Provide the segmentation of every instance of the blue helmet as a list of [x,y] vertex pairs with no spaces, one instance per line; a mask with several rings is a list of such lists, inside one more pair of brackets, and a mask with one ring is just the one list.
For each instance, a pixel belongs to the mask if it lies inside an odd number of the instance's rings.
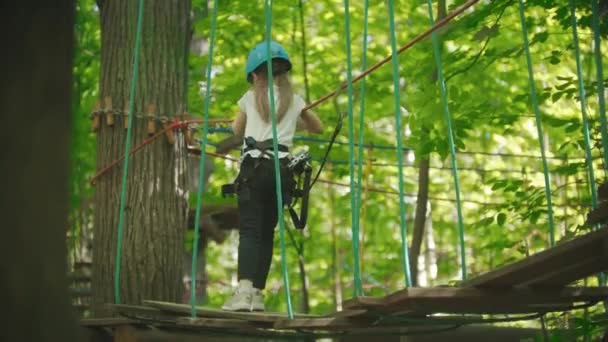
[[[267,62],[267,48],[266,41],[263,41],[255,46],[248,55],[246,67],[246,78],[248,82],[252,82],[251,77],[251,73],[262,64]],[[288,70],[292,69],[291,68],[291,62],[288,55],[287,51],[278,43],[274,41],[270,41],[271,59],[282,59],[288,62]]]

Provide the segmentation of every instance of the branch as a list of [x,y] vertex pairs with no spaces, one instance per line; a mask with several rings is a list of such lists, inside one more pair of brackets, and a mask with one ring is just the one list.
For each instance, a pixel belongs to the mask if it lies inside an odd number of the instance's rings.
[[[473,59],[473,60],[470,64],[459,70],[454,71],[451,75],[446,76],[445,81],[446,83],[452,78],[457,75],[464,73],[471,69],[477,62],[483,53],[485,52],[489,42],[493,38],[490,36],[488,36],[485,41],[483,46]],[[502,17],[507,7],[510,5],[511,1],[509,1],[503,8],[500,12],[495,21],[493,26],[497,26]]]

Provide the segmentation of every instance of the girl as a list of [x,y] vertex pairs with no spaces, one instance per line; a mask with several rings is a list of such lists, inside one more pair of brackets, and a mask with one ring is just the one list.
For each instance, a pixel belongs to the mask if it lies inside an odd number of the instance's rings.
[[[265,286],[272,259],[274,230],[278,220],[275,178],[272,125],[269,101],[269,85],[267,65],[267,46],[265,41],[255,46],[248,56],[246,67],[246,80],[253,85],[238,102],[240,111],[233,123],[234,134],[244,138],[240,171],[236,182],[239,212],[238,286],[233,295],[221,308],[230,311],[264,311],[264,299],[262,292]],[[287,53],[281,45],[272,41],[271,46],[274,98],[276,111],[277,135],[283,190],[289,189],[293,178],[286,166],[289,156],[289,149],[292,145],[296,128],[304,129],[314,133],[320,133],[324,130],[320,119],[311,111],[301,111],[305,106],[304,100],[293,92],[288,74],[292,66]]]

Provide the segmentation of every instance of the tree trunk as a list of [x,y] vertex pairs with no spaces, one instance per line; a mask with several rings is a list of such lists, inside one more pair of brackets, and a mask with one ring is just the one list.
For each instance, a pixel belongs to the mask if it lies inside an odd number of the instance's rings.
[[428,200],[429,180],[429,161],[428,156],[420,161],[418,180],[418,190],[416,206],[416,211],[412,237],[411,247],[409,253],[411,272],[412,286],[418,286],[418,259],[420,255],[422,242],[424,234],[424,229],[426,220]]
[[[181,276],[187,209],[185,185],[185,169],[186,155],[183,138],[179,133],[173,146],[164,138],[158,139],[133,156],[129,163],[129,173],[126,196],[120,280],[120,295],[122,303],[139,304],[144,298],[177,302],[181,293]],[[134,102],[134,113],[144,113],[150,104],[156,106],[159,118],[173,119],[184,109],[187,90],[187,62],[190,27],[190,0],[150,0],[145,2],[137,84]],[[102,40],[100,93],[102,98],[111,97],[113,110],[121,111],[128,105],[132,75],[138,5],[138,0],[103,0],[100,7]],[[114,301],[114,279],[122,169],[122,164],[98,179],[96,186],[95,228],[93,291],[96,315],[106,315],[101,304]],[[113,127],[102,117],[97,140],[97,168],[102,168],[123,154],[126,135],[122,115],[115,115]],[[133,117],[131,147],[135,146],[148,137],[145,120]]]
[[[304,256],[302,255],[298,255],[298,262],[300,278],[302,289],[301,298],[302,296],[302,305],[301,307],[302,313],[308,314],[310,312],[309,295],[309,291]],[[304,248],[303,244],[300,248]]]
[[1,57],[0,102],[0,116],[2,148],[0,152],[0,174],[3,184],[0,194],[0,214],[3,220],[0,226],[0,292],[3,298],[2,309],[9,316],[0,332],[0,341],[78,341],[75,314],[70,306],[68,293],[66,240],[68,207],[69,142],[71,123],[71,108],[74,2],[70,0],[52,1],[4,2],[0,14],[0,38],[6,46]]
[[[327,187],[329,203],[328,206],[328,213],[332,239],[332,270],[334,293],[333,300],[334,298],[334,306],[337,312],[342,310],[343,290],[343,285],[341,279],[341,273],[340,271],[342,262],[339,232],[337,228],[335,204],[336,202],[334,190],[329,183]],[[328,175],[333,176],[332,165],[328,163],[327,168]]]
[[[411,278],[413,286],[418,286],[418,258],[420,254],[425,225],[426,221],[429,183],[429,162],[430,156],[422,156],[419,172],[419,189],[417,199],[416,213],[411,246],[409,254],[411,270]],[[442,19],[447,15],[446,0],[439,0],[438,4],[436,21]],[[438,79],[437,69],[433,73],[432,79],[435,83]]]
[[427,212],[424,244],[425,242],[425,262],[426,284],[423,286],[428,286],[432,285],[437,276],[437,252],[434,237],[433,221],[429,218],[432,212],[432,207],[430,201],[427,206],[429,206]]

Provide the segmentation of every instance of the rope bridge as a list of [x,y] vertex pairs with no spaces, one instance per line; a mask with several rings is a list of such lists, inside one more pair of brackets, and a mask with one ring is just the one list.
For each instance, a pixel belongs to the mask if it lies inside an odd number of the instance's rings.
[[[311,109],[347,89],[347,105],[349,165],[353,267],[353,298],[345,303],[345,311],[322,316],[294,314],[292,305],[286,257],[285,226],[283,215],[274,101],[270,101],[272,124],[281,257],[287,314],[230,313],[196,306],[196,272],[205,162],[207,155],[222,157],[206,151],[210,131],[230,132],[224,128],[209,125],[228,123],[227,119],[214,120],[209,118],[210,87],[217,18],[218,0],[214,0],[209,41],[209,55],[203,120],[174,121],[132,150],[129,145],[131,132],[144,0],[139,1],[135,50],[128,113],[127,136],[124,155],[97,173],[92,182],[123,161],[123,174],[120,200],[115,277],[115,310],[124,316],[139,321],[159,322],[159,317],[169,316],[164,324],[192,329],[234,329],[235,333],[260,329],[274,329],[276,334],[314,334],[318,330],[330,330],[329,337],[355,330],[356,322],[366,327],[381,327],[386,334],[394,333],[395,327],[425,323],[434,326],[432,332],[474,323],[485,323],[493,320],[470,317],[465,314],[527,314],[508,318],[512,320],[536,319],[548,312],[569,310],[582,307],[574,303],[584,302],[583,308],[608,298],[608,288],[573,288],[564,286],[576,280],[605,271],[608,258],[608,231],[596,229],[590,234],[556,246],[554,215],[551,194],[551,183],[544,141],[544,135],[528,38],[524,0],[518,0],[523,45],[527,68],[530,98],[536,124],[547,206],[549,249],[524,260],[469,280],[465,247],[465,229],[456,149],[445,79],[442,68],[441,45],[436,31],[479,1],[470,0],[436,22],[433,16],[432,0],[427,1],[430,28],[399,48],[396,41],[393,0],[387,1],[391,55],[367,68],[367,42],[369,1],[365,0],[362,71],[359,76],[353,78],[350,30],[349,0],[344,0],[344,16],[347,80],[331,92],[308,105],[304,110]],[[143,308],[121,304],[119,293],[120,265],[128,164],[131,156],[167,132],[202,123],[202,139],[200,143],[200,171],[193,245],[191,303],[187,305],[148,301]],[[404,174],[402,127],[398,55],[430,36],[432,40],[434,61],[438,79],[450,153],[452,177],[454,182],[462,285],[454,288],[412,288],[405,213]],[[359,259],[359,232],[362,186],[363,151],[366,147],[379,148],[364,142],[365,77],[389,62],[392,66],[396,136],[396,146],[390,146],[397,156],[399,208],[401,247],[400,253],[405,289],[382,298],[364,297]],[[593,210],[599,207],[591,149],[589,120],[586,107],[574,0],[570,0],[571,22],[582,118],[586,165]],[[608,165],[608,132],[606,120],[597,0],[592,0],[594,48],[604,164]],[[354,134],[353,87],[354,82],[361,82],[358,143]],[[264,0],[267,50],[269,56],[272,21],[271,0]],[[270,89],[273,98],[271,59],[267,60]],[[432,316],[437,312],[460,315],[440,318]],[[98,323],[92,320],[85,324],[93,326]],[[604,278],[600,277],[600,285],[605,285]],[[546,290],[540,291],[533,289],[540,286]],[[191,319],[184,319],[183,314],[189,314]]]

